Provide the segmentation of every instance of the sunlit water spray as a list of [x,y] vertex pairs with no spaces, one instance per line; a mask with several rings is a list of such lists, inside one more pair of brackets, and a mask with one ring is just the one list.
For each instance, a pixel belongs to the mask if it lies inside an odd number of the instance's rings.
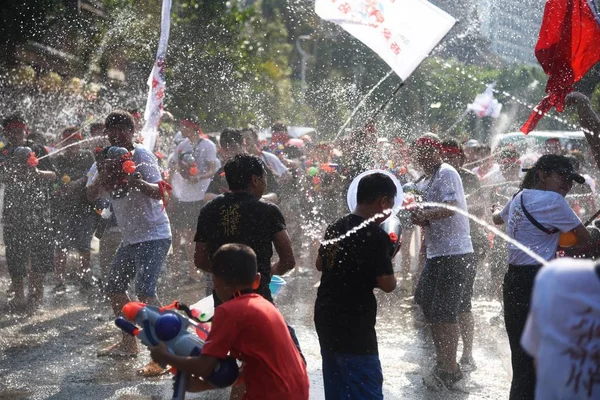
[[[478,224],[519,249],[542,265],[546,266],[548,262],[526,246],[505,234],[505,233],[478,217],[465,211],[461,208],[444,203],[428,202],[423,202],[418,205],[424,207],[437,207],[446,209],[465,216],[474,222]],[[385,210],[381,213],[375,215],[349,231],[347,233],[336,238],[319,242],[324,246],[337,243],[352,235],[378,219],[389,215],[392,213],[396,214],[399,210],[408,210],[413,207],[405,207],[394,209],[389,209]]]

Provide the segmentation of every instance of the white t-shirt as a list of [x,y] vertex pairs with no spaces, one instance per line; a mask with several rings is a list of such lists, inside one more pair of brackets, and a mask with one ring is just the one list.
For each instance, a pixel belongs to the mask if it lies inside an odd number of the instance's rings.
[[[136,190],[130,190],[126,196],[117,199],[113,198],[110,199],[117,222],[122,233],[122,244],[128,245],[155,240],[171,238],[170,223],[161,201],[149,197]],[[133,160],[136,165],[136,172],[140,172],[144,180],[150,183],[156,183],[160,181],[161,177],[156,157],[141,145],[135,145],[135,150],[133,154]],[[88,187],[98,176],[97,166],[95,162],[90,169],[87,185]]]
[[[425,242],[427,254],[427,258],[472,253],[473,249],[471,240],[469,220],[466,216],[456,213],[452,216],[444,219],[430,221],[429,225],[425,227]],[[424,201],[442,203],[455,203],[457,207],[467,212],[465,196],[461,179],[457,171],[450,164],[442,163],[439,169],[432,178],[422,180],[417,186],[424,195]]]
[[208,173],[211,161],[215,163],[215,173],[220,167],[220,162],[217,157],[216,147],[214,143],[207,139],[203,139],[194,144],[187,138],[176,146],[174,151],[169,158],[169,167],[173,171],[172,176],[173,195],[179,200],[183,202],[193,202],[203,200],[204,196],[212,178],[203,179],[196,181],[191,181],[184,178],[177,170],[177,162],[179,153],[192,153],[197,165],[199,173],[202,175]]
[[[554,259],[558,246],[560,232],[566,233],[577,227],[582,223],[563,197],[558,192],[529,189],[524,189],[508,202],[501,213],[501,218],[507,225],[506,233],[511,237],[521,243],[546,260]],[[515,265],[532,265],[540,263],[510,243],[508,243],[508,263]],[[547,229],[559,229],[559,232],[552,234],[545,233],[532,224],[523,213],[521,205],[521,197],[523,197],[523,204],[531,216]]]
[[267,165],[276,177],[280,177],[289,172],[289,169],[281,162],[277,156],[269,152],[262,151],[262,159]]
[[522,346],[526,352],[537,359],[537,380],[535,400],[551,400],[600,399],[600,381],[591,380],[600,368],[600,277],[596,274],[594,262],[587,260],[577,260],[564,258],[552,261],[550,265],[543,267],[537,275],[534,286],[530,312],[521,341]]

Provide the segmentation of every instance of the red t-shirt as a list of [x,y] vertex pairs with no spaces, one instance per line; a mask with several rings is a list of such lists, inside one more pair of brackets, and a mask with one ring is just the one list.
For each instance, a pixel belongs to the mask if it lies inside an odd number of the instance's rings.
[[309,398],[309,382],[305,366],[291,338],[290,333],[281,313],[268,301],[258,294],[246,294],[230,300],[216,307],[211,330],[202,350],[202,354],[224,359],[230,352],[233,357],[240,359],[244,362],[244,379],[246,386],[245,400],[279,400],[283,399],[296,400],[305,400]]

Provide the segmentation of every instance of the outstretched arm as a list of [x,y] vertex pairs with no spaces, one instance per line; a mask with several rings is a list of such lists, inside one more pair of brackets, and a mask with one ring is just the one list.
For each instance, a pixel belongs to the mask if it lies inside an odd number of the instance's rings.
[[596,112],[592,108],[589,98],[581,93],[577,92],[573,92],[566,96],[566,105],[571,106],[572,105],[576,107],[579,117],[580,123],[584,130],[585,135],[593,155],[595,162],[600,170],[600,118]]

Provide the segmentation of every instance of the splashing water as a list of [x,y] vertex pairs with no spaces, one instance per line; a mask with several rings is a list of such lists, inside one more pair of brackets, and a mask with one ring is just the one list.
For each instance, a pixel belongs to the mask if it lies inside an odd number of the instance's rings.
[[370,96],[394,71],[392,69],[365,94],[361,100],[354,109],[351,114],[346,121],[340,128],[336,134],[335,139],[336,139],[341,135],[352,119]]
[[[428,202],[423,202],[418,204],[424,207],[437,207],[446,209],[465,216],[486,229],[490,231],[507,242],[513,245],[534,259],[542,265],[545,266],[549,263],[533,251],[521,243],[510,237],[500,230],[478,217],[465,211],[461,208],[444,203]],[[387,209],[380,213],[368,219],[342,236],[328,240],[319,242],[324,246],[336,243],[364,228],[370,223],[391,213],[396,213],[401,210],[408,210],[408,207],[400,207],[396,209]]]

